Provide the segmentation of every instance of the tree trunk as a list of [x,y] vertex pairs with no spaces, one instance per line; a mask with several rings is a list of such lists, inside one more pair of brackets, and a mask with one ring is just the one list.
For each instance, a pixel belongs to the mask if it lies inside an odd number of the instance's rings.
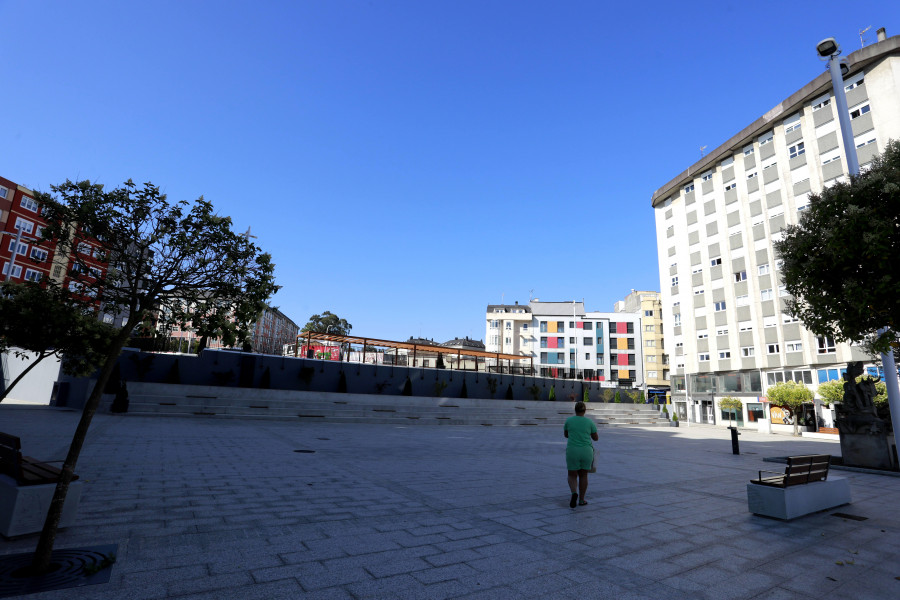
[[42,574],[49,571],[52,552],[63,507],[79,456],[93,417],[98,407],[104,389],[117,363],[121,351],[128,339],[131,331],[136,324],[130,319],[122,329],[114,341],[94,387],[83,409],[82,415],[74,435],[57,484],[38,543],[32,563],[33,573]]
[[7,387],[0,396],[0,403],[8,396],[10,391],[38,364],[50,354],[41,355],[37,358]]

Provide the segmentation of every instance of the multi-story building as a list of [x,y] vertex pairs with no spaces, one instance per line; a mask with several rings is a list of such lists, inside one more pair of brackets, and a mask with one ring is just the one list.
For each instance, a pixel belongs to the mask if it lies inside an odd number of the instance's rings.
[[266,354],[283,355],[285,346],[296,342],[300,327],[277,308],[267,306],[257,320],[251,327],[250,340],[254,352]]
[[[772,246],[786,225],[796,223],[801,212],[807,207],[810,195],[848,177],[830,75],[824,72],[659,189],[651,196],[655,213],[665,335],[671,362],[672,397],[682,418],[710,422],[717,421],[716,399],[729,395],[743,399],[745,409],[740,419],[754,420],[768,415],[762,399],[767,387],[784,380],[797,380],[814,389],[821,382],[838,378],[848,361],[870,360],[860,349],[813,334],[785,313],[786,292],[781,280],[780,261]],[[881,29],[878,42],[846,56],[849,72],[844,81],[856,152],[863,170],[890,139],[900,139],[900,36],[886,38]]]
[[669,365],[664,340],[662,306],[660,293],[655,291],[641,291],[631,290],[624,300],[616,302],[614,309],[616,313],[626,312],[639,314],[641,321],[640,329],[643,340],[642,352],[646,386],[649,396],[658,396],[661,401],[665,402],[666,393],[669,389]]
[[[514,352],[499,349],[501,343],[518,354],[534,357],[534,367],[539,375],[547,377],[576,378],[614,383],[624,386],[643,387],[644,377],[640,315],[636,313],[586,312],[583,302],[543,302],[535,300],[526,305],[489,305],[486,313],[487,351]],[[518,339],[518,346],[506,345],[508,340]]]
[[[34,192],[7,179],[0,177],[0,237],[0,262],[2,262],[2,277],[5,281],[8,275],[11,281],[34,281],[52,277],[57,280],[62,280],[66,273],[63,269],[68,265],[64,257],[56,257],[54,249],[44,245],[38,246],[33,243],[40,238],[41,229],[45,222],[40,215],[40,208],[34,198]],[[17,246],[16,237],[20,240]]]

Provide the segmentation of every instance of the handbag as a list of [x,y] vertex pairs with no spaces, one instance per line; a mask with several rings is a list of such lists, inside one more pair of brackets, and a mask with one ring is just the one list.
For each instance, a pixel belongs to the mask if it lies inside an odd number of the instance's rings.
[[592,448],[593,457],[591,466],[589,470],[587,471],[590,473],[596,473],[597,462],[597,450],[596,448]]

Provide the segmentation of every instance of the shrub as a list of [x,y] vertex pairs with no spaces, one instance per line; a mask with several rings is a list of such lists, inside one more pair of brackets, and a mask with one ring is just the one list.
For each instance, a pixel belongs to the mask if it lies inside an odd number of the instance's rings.
[[464,377],[460,393],[460,398],[464,399],[468,398],[468,394],[466,381]]
[[555,386],[551,386],[548,396],[549,401],[556,401],[556,399]]
[[337,393],[347,393],[347,382],[345,372],[341,371],[339,375],[339,379],[337,387]]
[[412,396],[412,387],[411,378],[407,377],[402,387],[401,395],[406,396]]
[[506,391],[505,395],[505,399],[508,400],[514,400],[512,385],[510,382]]

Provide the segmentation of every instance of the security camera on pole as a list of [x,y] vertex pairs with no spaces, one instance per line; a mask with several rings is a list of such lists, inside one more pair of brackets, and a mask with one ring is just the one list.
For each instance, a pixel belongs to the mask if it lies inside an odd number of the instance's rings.
[[[834,38],[826,38],[818,43],[816,49],[821,59],[828,62],[828,68],[831,75],[834,96],[837,108],[839,122],[848,172],[851,177],[859,176],[859,164],[850,119],[843,79],[845,75],[849,74],[849,68],[845,63],[837,58],[841,52],[840,48]],[[898,384],[897,369],[892,351],[881,354],[885,380],[894,433],[895,445],[900,449],[900,388]],[[882,335],[886,332],[887,328],[878,330],[878,335]]]

